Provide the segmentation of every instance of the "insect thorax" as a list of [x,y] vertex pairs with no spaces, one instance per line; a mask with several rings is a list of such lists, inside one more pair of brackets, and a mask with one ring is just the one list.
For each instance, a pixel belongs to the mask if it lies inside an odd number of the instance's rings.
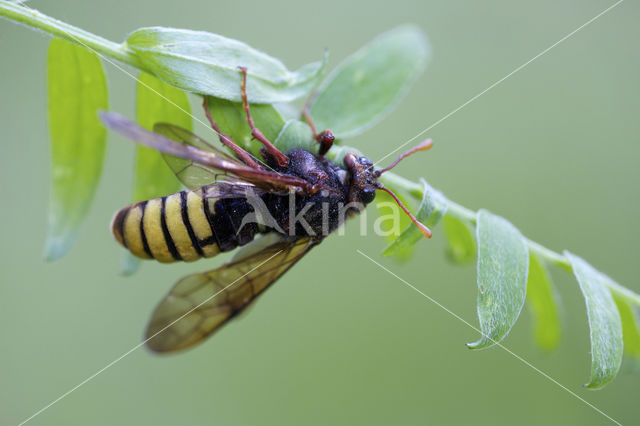
[[[289,235],[325,237],[336,229],[344,222],[345,218],[358,212],[371,200],[363,201],[352,197],[354,193],[352,172],[331,162],[325,158],[317,156],[305,150],[293,150],[287,154],[290,160],[287,167],[282,168],[274,167],[277,172],[302,178],[314,185],[322,185],[322,189],[311,195],[295,195],[293,199],[289,196],[267,194],[263,198],[265,203],[283,231]],[[354,192],[359,193],[359,189]]]

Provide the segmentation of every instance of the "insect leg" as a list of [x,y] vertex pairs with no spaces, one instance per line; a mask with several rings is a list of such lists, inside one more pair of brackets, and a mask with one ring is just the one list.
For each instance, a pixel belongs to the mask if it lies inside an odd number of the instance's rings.
[[309,99],[306,104],[302,111],[302,115],[307,123],[310,127],[314,138],[320,145],[318,155],[323,156],[328,152],[334,142],[335,138],[331,131],[327,129],[323,131],[318,134],[314,123],[309,111],[310,105],[315,97],[315,92]]
[[246,164],[255,169],[262,170],[263,168],[258,162],[254,160],[248,152],[231,140],[229,136],[221,132],[217,123],[213,120],[211,112],[209,108],[206,96],[203,96],[203,106],[206,116],[209,121],[211,126],[218,135],[221,143],[229,148]]
[[239,67],[243,75],[241,86],[241,93],[243,102],[243,106],[247,117],[247,121],[251,129],[252,136],[263,144],[268,153],[275,159],[279,166],[286,167],[289,162],[289,158],[279,150],[264,136],[260,130],[256,128],[255,124],[251,115],[246,90],[247,69],[244,67]]

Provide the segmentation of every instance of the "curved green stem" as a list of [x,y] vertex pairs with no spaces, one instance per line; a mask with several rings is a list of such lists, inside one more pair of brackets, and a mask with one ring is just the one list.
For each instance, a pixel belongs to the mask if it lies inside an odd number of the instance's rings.
[[[380,181],[386,186],[392,189],[397,189],[405,191],[415,198],[421,200],[423,196],[423,186],[419,183],[413,182],[407,179],[389,172],[380,177]],[[562,254],[547,248],[536,242],[525,237],[526,243],[530,251],[540,258],[545,260],[572,273],[572,267],[567,258]],[[452,201],[447,199],[448,206],[446,214],[468,223],[474,226],[476,225],[476,212]],[[618,284],[611,279],[607,279],[606,284],[611,292],[630,303],[640,306],[640,295]]]
[[632,303],[640,307],[640,295],[622,286],[611,279],[606,279],[607,285],[611,292],[616,295],[628,302]]
[[53,35],[81,45],[89,49],[140,69],[140,65],[135,55],[123,44],[116,43],[46,15],[38,11],[17,3],[0,0],[0,16],[28,26],[32,28],[39,29]]
[[572,273],[572,268],[567,258],[563,255],[555,252],[545,247],[540,244],[525,237],[527,243],[529,247],[530,251],[534,252],[537,256],[550,262]]
[[[392,173],[387,173],[379,179],[386,185],[392,188],[400,188],[413,196],[417,199],[422,199],[422,185],[399,176]],[[566,257],[547,248],[531,240],[525,239],[530,250],[540,257],[554,264],[570,271],[571,267]],[[447,198],[447,214],[475,226],[476,222],[476,212],[452,201]]]

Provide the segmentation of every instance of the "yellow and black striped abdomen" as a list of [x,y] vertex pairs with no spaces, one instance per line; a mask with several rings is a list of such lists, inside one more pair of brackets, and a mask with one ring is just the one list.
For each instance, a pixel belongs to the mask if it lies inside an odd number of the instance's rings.
[[163,197],[140,202],[129,205],[116,212],[111,224],[111,229],[116,240],[138,257],[148,259],[152,258],[164,263],[179,261],[193,261],[203,257],[212,257],[220,252],[211,211],[211,202],[203,200],[201,189],[197,191],[184,191]]

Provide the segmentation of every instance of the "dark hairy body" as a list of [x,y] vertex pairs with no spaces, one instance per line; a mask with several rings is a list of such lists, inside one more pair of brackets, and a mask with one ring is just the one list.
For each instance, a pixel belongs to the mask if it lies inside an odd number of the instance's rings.
[[[309,237],[320,239],[325,237],[336,229],[343,223],[346,216],[355,214],[372,201],[374,197],[350,197],[351,194],[361,194],[361,191],[354,191],[352,187],[355,184],[352,171],[339,166],[322,157],[303,150],[295,150],[288,153],[290,161],[286,167],[279,167],[275,164],[271,165],[276,172],[306,179],[313,185],[323,184],[323,188],[313,194],[288,194],[266,193],[259,196],[271,216],[275,220],[278,226],[265,230],[279,232],[288,236]],[[235,208],[243,211],[247,209],[253,210],[250,200],[244,199],[245,208],[240,207],[239,200],[232,204]],[[372,165],[368,159],[361,157],[362,164]]]
[[228,251],[252,241],[257,233],[277,232],[287,236],[312,237],[320,240],[339,227],[343,221],[346,213],[352,214],[358,210],[356,205],[347,206],[349,199],[351,173],[324,158],[303,150],[294,150],[287,154],[290,160],[288,166],[280,167],[274,162],[268,165],[278,173],[299,177],[315,185],[321,182],[327,187],[311,195],[305,194],[296,194],[264,193],[259,195],[265,209],[275,221],[270,227],[268,223],[243,223],[244,218],[255,211],[256,202],[246,198],[230,198],[218,200],[214,204],[214,213],[211,223],[218,240],[220,251]]

